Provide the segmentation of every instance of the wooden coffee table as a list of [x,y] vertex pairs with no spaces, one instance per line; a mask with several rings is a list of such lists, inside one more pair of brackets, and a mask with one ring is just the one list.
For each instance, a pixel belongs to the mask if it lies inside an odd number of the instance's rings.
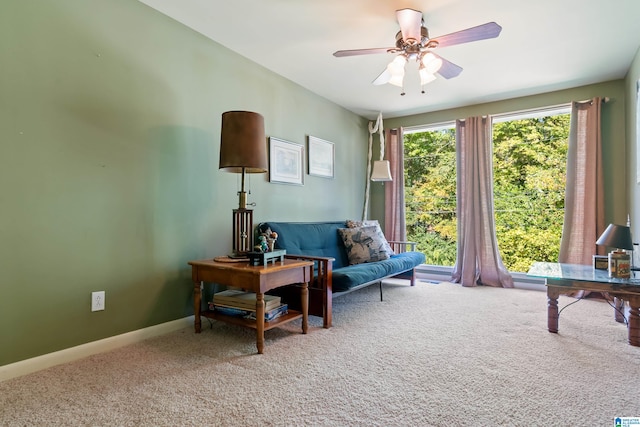
[[[256,342],[258,353],[262,355],[264,348],[264,331],[302,317],[302,333],[306,335],[308,327],[308,283],[313,275],[313,262],[287,259],[266,265],[252,266],[248,262],[234,263],[219,262],[209,259],[207,260],[191,261],[187,264],[192,265],[192,277],[194,285],[194,297],[195,333],[201,333],[201,316],[256,329]],[[215,283],[239,288],[256,293],[256,321],[238,317],[228,316],[209,310],[201,312],[201,286],[203,282]],[[292,284],[300,284],[302,289],[301,296],[301,312],[291,310],[286,314],[269,322],[264,321],[264,293],[270,290]]]
[[[595,269],[589,265],[535,262],[527,274],[533,276],[546,278],[548,302],[548,331],[554,333],[558,333],[558,295],[580,290],[602,292],[606,293],[621,300],[629,302],[630,310],[628,322],[628,340],[630,345],[640,346],[640,276],[627,279],[609,278],[607,270]],[[621,321],[622,314],[615,311],[616,320]]]

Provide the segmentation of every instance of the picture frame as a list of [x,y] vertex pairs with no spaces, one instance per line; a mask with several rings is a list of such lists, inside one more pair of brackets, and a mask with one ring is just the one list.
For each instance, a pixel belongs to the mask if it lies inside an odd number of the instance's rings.
[[304,145],[298,144],[277,138],[269,137],[269,181],[273,183],[304,185],[303,176],[304,178]]
[[312,136],[308,136],[308,174],[310,175],[327,178],[334,178],[335,174],[335,144],[331,142]]

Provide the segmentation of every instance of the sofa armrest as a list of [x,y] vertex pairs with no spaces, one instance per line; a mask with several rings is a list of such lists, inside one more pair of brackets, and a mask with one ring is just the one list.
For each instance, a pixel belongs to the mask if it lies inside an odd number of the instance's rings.
[[334,258],[330,257],[324,257],[304,255],[286,254],[285,258],[314,261],[313,270],[310,275],[313,279],[309,285],[310,290],[316,290],[321,292],[322,298],[323,326],[325,328],[331,327],[332,321],[332,275]]
[[399,253],[401,253],[411,251],[415,251],[417,243],[416,242],[404,241],[388,241],[389,244],[394,252]]

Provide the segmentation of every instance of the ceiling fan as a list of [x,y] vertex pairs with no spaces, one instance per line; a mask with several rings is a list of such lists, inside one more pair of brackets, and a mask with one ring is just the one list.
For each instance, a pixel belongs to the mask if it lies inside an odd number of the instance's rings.
[[[431,39],[424,23],[422,12],[412,9],[402,9],[396,11],[397,19],[401,29],[396,35],[396,47],[347,50],[336,51],[333,55],[339,57],[384,53],[395,53],[399,54],[387,66],[385,70],[373,81],[373,85],[391,84],[403,88],[404,82],[405,67],[408,61],[416,61],[419,65],[419,71],[422,93],[424,93],[424,85],[436,79],[435,72],[447,79],[458,76],[463,71],[461,67],[437,55],[433,50],[439,47],[444,47],[497,37],[503,28],[495,22],[491,22]],[[400,95],[405,95],[404,89]]]

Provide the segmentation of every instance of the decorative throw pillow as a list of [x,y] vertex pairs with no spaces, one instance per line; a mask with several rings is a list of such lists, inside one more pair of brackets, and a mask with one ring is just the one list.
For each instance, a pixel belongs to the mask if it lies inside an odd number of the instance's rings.
[[355,228],[342,228],[338,229],[344,243],[349,261],[350,265],[368,262],[373,262],[388,259],[390,258],[389,254],[384,250],[384,244],[386,241],[383,236],[380,238],[375,226],[367,226]]
[[381,239],[383,240],[384,244],[384,249],[389,256],[394,255],[395,253],[386,239],[383,233],[379,224],[378,220],[366,220],[362,221],[352,220],[347,220],[346,224],[348,228],[357,228],[367,226],[372,226],[376,227],[376,231]]

